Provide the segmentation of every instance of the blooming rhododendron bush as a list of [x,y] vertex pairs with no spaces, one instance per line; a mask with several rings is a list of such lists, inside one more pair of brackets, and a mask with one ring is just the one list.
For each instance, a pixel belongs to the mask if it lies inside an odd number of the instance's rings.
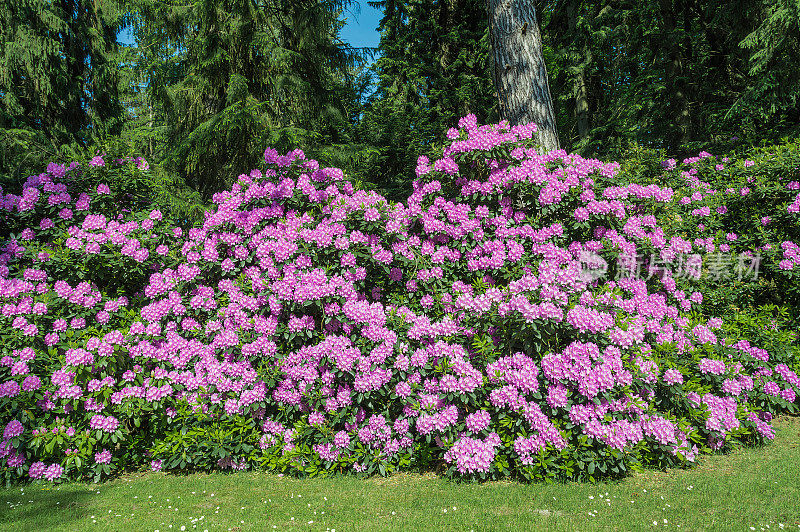
[[682,192],[674,203],[657,215],[666,235],[680,235],[705,254],[704,261],[708,274],[695,286],[704,293],[704,311],[718,314],[732,310],[776,304],[791,309],[788,326],[795,330],[799,327],[800,291],[798,276],[800,269],[800,225],[797,220],[800,209],[800,143],[787,144],[754,150],[738,158],[716,157],[706,152],[680,161],[660,158],[654,153],[635,154],[625,162],[627,167],[637,167],[634,171],[626,171],[625,179],[670,186]]
[[123,212],[117,203],[102,203],[106,189],[72,190],[72,177],[85,170],[53,168],[30,179],[20,195],[5,195],[2,208],[25,227],[9,236],[1,255],[0,281],[2,460],[6,479],[103,477],[128,466],[173,469],[261,468],[310,476],[338,471],[384,474],[394,470],[435,467],[453,476],[538,479],[619,476],[641,465],[669,466],[693,461],[699,452],[772,438],[771,415],[794,408],[800,381],[792,369],[746,339],[721,336],[722,319],[702,317],[702,294],[664,268],[648,278],[626,275],[622,265],[596,276],[601,257],[651,250],[676,257],[698,251],[694,243],[664,232],[654,214],[679,203],[674,189],[619,182],[618,166],[559,152],[539,156],[531,140],[536,126],[478,126],[472,115],[447,134],[451,141],[439,160],[419,159],[415,189],[405,203],[391,204],[375,192],[356,190],[339,169],[323,168],[297,150],[284,156],[267,149],[264,168],[239,177],[231,190],[215,195],[215,207],[200,225],[182,231],[151,206]]

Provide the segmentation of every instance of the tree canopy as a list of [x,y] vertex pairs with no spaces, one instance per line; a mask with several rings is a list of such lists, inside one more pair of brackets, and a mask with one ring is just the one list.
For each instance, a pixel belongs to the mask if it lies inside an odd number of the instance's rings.
[[[230,184],[239,170],[253,166],[268,145],[282,150],[301,145],[313,156],[343,168],[362,181],[372,182],[391,198],[409,186],[418,153],[430,153],[443,141],[438,135],[471,112],[483,123],[501,119],[493,74],[487,3],[479,0],[380,0],[369,4],[383,11],[378,50],[357,49],[339,36],[348,10],[359,9],[351,0],[303,0],[296,2],[237,0],[101,0],[1,0],[0,15],[0,173],[14,180],[46,159],[62,157],[67,149],[99,150],[118,142],[206,198]],[[797,135],[799,126],[800,4],[795,0],[649,0],[643,1],[531,0],[540,24],[543,54],[555,108],[556,128],[563,147],[586,156],[613,157],[636,145],[682,154],[717,145],[723,150]],[[131,46],[119,43],[122,30],[133,36]]]

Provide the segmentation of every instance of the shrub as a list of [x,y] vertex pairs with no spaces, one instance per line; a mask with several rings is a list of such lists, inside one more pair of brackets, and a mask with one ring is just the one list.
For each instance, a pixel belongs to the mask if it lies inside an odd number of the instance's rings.
[[560,151],[539,155],[531,140],[536,126],[479,126],[472,115],[447,133],[451,141],[437,161],[420,158],[414,190],[405,203],[391,204],[375,192],[356,190],[339,169],[322,168],[298,149],[283,156],[267,149],[263,168],[241,175],[230,191],[217,194],[203,222],[184,232],[156,210],[140,210],[104,200],[105,187],[81,192],[71,172],[57,168],[30,179],[20,196],[5,195],[2,207],[22,230],[11,235],[3,250],[0,286],[3,355],[0,365],[0,415],[5,428],[2,450],[5,479],[99,477],[146,464],[157,469],[262,468],[311,476],[333,472],[386,473],[400,469],[438,467],[450,475],[472,478],[583,479],[625,475],[631,468],[686,464],[701,452],[772,438],[771,415],[796,408],[800,381],[792,369],[763,348],[727,332],[722,319],[701,315],[703,294],[663,266],[647,279],[629,275],[619,261],[604,273],[603,257],[652,249],[673,258],[693,252],[693,243],[661,226],[664,210],[680,202],[672,188],[621,182],[616,163],[606,164]]
[[797,319],[800,302],[799,261],[797,243],[800,239],[800,226],[797,222],[797,212],[800,205],[800,147],[796,142],[750,151],[738,157],[717,157],[705,152],[679,162],[672,159],[663,160],[656,152],[634,152],[621,175],[623,179],[670,186],[676,191],[674,201],[664,206],[657,215],[666,235],[679,235],[692,243],[706,255],[706,266],[711,268],[697,286],[705,296],[703,310],[706,314],[734,315],[744,309],[771,304],[787,308],[795,330],[800,324]]

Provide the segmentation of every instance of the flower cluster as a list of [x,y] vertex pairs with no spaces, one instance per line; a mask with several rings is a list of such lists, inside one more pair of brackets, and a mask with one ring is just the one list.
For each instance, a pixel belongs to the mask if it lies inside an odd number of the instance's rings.
[[[414,190],[405,202],[391,203],[375,192],[356,190],[339,169],[322,168],[298,149],[283,156],[267,149],[264,168],[240,175],[231,188],[214,196],[214,206],[196,226],[181,229],[153,205],[127,212],[105,197],[116,192],[103,182],[88,192],[71,188],[78,166],[54,166],[27,181],[20,195],[0,193],[1,214],[22,228],[0,245],[0,324],[11,338],[0,362],[0,414],[4,429],[1,451],[6,475],[59,480],[64,474],[87,475],[121,464],[148,465],[155,470],[187,467],[244,469],[254,465],[301,474],[336,471],[385,472],[419,463],[444,463],[456,475],[576,478],[585,475],[572,465],[584,456],[608,456],[597,472],[625,471],[624,461],[678,464],[739,439],[771,439],[767,415],[796,402],[800,381],[790,366],[769,364],[770,353],[743,340],[722,339],[720,318],[701,318],[705,297],[658,263],[717,250],[715,240],[689,241],[649,213],[683,205],[707,219],[707,186],[681,197],[672,187],[619,182],[619,166],[556,151],[541,155],[531,141],[536,126],[480,125],[469,115],[448,136],[452,141],[438,160],[419,159]],[[647,279],[622,274],[614,279],[587,277],[583,267],[598,253],[634,255],[645,248],[654,252]],[[212,458],[186,449],[202,448],[204,436],[221,446]],[[88,164],[90,173],[112,171],[99,154]],[[718,238],[738,246],[745,236],[729,231]],[[782,248],[786,261],[799,259],[792,241]],[[76,264],[87,265],[80,276],[67,274]],[[525,196],[535,203],[527,207],[511,199]],[[121,161],[146,173],[146,163]],[[679,171],[672,160],[665,171]]]

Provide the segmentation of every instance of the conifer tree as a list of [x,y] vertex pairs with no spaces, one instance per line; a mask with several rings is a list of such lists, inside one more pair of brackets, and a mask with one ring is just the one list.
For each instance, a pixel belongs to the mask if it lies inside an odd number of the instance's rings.
[[[115,0],[0,0],[0,131],[3,137],[4,152],[19,149],[22,159],[37,151],[41,157],[50,157],[64,144],[88,145],[97,139],[120,131],[122,112],[118,96],[117,40],[116,35],[122,23],[122,14]],[[11,157],[6,152],[0,158],[0,171],[8,171]]]
[[727,148],[731,138],[741,137],[752,143],[798,131],[800,91],[798,39],[800,11],[796,0],[660,0],[636,2],[606,2],[594,0],[548,0],[540,2],[544,44],[558,73],[553,78],[553,95],[558,99],[557,118],[563,142],[571,148],[595,155],[614,157],[634,143],[666,150],[674,154]]
[[165,133],[170,145],[166,154],[167,162],[207,197],[229,184],[237,170],[256,166],[265,147],[272,145],[282,150],[302,146],[307,148],[341,141],[348,124],[346,105],[343,101],[357,57],[353,50],[337,38],[341,23],[338,17],[343,4],[335,0],[302,0],[295,2],[236,0],[194,0],[188,5],[169,5],[149,0],[141,0],[135,22],[135,31],[140,49],[146,50],[142,63],[151,104],[163,110]]
[[408,191],[414,176],[413,169],[419,155],[432,153],[434,145],[442,141],[442,132],[456,125],[459,118],[473,112],[482,123],[498,121],[497,103],[492,79],[485,0],[383,0],[369,3],[384,10],[378,29],[381,33],[380,54],[374,67],[378,77],[376,91],[368,105],[360,125],[361,136],[375,143],[380,153],[367,171],[387,195],[400,197]]

